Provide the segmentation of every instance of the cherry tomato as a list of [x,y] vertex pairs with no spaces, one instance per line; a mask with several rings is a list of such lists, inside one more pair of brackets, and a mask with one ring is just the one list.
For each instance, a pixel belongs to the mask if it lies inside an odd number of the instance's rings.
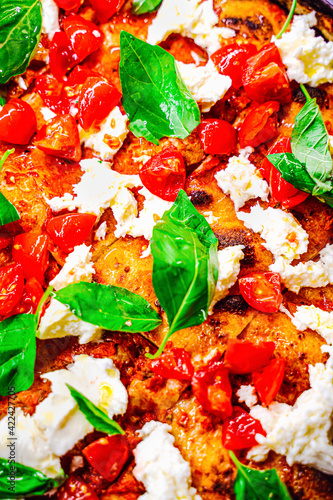
[[71,14],[71,15],[63,19],[63,27],[64,31],[67,36],[74,51],[77,55],[80,61],[86,58],[90,54],[98,49],[102,43],[103,39],[102,31],[93,23],[76,14]]
[[274,101],[270,101],[256,107],[249,112],[244,121],[239,132],[239,140],[241,148],[243,148],[247,146],[256,147],[271,140],[278,134],[277,127],[277,112],[280,106],[278,102]]
[[233,87],[239,89],[242,85],[242,70],[247,59],[257,53],[257,49],[255,45],[251,44],[242,44],[232,43],[221,48],[211,55],[211,58],[218,70],[221,74],[229,76],[231,78]]
[[103,23],[107,21],[117,12],[118,12],[125,2],[125,0],[91,0],[90,2],[100,22]]
[[43,100],[44,104],[57,114],[65,114],[69,113],[70,108],[70,104],[68,99],[64,99],[62,93],[63,86],[59,82],[54,76],[50,75],[38,75],[35,81],[36,86],[36,90],[39,94]]
[[89,76],[83,85],[80,93],[79,102],[79,122],[82,127],[87,130],[94,125],[95,126],[102,122],[109,114],[119,102],[121,94],[114,86],[105,79],[99,76]]
[[0,315],[5,316],[9,314],[11,310],[15,307],[20,300],[23,292],[24,284],[24,279],[22,267],[20,264],[12,264],[5,267],[0,267]]
[[285,358],[274,358],[261,372],[252,372],[252,380],[261,402],[265,406],[269,406],[276,396],[280,389],[283,380],[285,369]]
[[60,81],[62,81],[65,74],[77,64],[81,61],[78,56],[74,51],[68,38],[65,33],[61,31],[57,31],[54,35],[50,44],[49,53],[49,65],[51,73]]
[[5,232],[0,232],[0,250],[7,248],[10,245],[12,241],[12,236],[9,234]]
[[27,279],[34,277],[42,284],[44,280],[44,274],[48,266],[48,247],[50,241],[48,235],[35,233],[25,233],[15,236],[13,244],[13,250],[12,252],[14,260],[22,266],[24,277]]
[[182,154],[178,151],[174,149],[165,149],[148,160],[141,168],[139,174],[141,181],[146,188],[153,194],[167,201],[174,201],[179,193],[179,190],[184,188],[186,177],[186,170]]
[[83,2],[83,0],[55,0],[55,2],[59,8],[61,8],[65,10],[66,11],[72,11],[76,12],[82,4]]
[[102,476],[109,481],[112,482],[118,477],[129,457],[129,447],[126,438],[120,434],[103,437],[87,446],[82,451],[83,454],[88,461],[99,473]]
[[32,136],[37,130],[37,125],[35,113],[30,105],[26,102],[20,99],[15,98],[6,103],[0,111],[0,140],[14,144],[27,144]]
[[252,273],[239,279],[239,286],[241,294],[247,303],[252,307],[260,311],[270,313],[276,312],[278,311],[282,301],[281,286],[281,279],[279,273],[269,272],[262,273]]
[[58,492],[57,495],[58,500],[100,500],[96,494],[90,486],[82,480],[71,474]]
[[76,121],[71,115],[67,114],[68,115],[57,116],[48,121],[40,130],[36,136],[35,145],[41,150],[48,154],[55,156],[72,160],[76,162],[80,161],[81,157],[81,147],[78,129]]
[[259,420],[253,418],[250,414],[240,407],[234,407],[232,416],[227,418],[223,423],[222,432],[222,443],[225,449],[236,450],[252,447],[258,445],[258,444],[255,438],[256,434],[261,434],[267,436]]
[[166,378],[181,380],[191,380],[194,373],[194,369],[191,361],[191,357],[189,353],[185,350],[181,348],[173,348],[168,351],[166,351],[158,358],[151,363],[151,368],[154,373],[163,377]]
[[237,136],[236,131],[227,121],[219,119],[204,119],[199,126],[199,136],[205,153],[210,154],[230,154],[236,147]]
[[229,339],[227,345],[224,361],[230,372],[236,374],[246,374],[262,368],[268,364],[275,348],[275,342],[262,342],[259,344],[254,344],[251,342],[234,339]]
[[207,366],[195,372],[192,379],[192,385],[193,393],[196,397],[204,409],[213,414],[223,419],[224,419],[231,415],[232,413],[231,397],[232,393],[229,377],[228,369],[223,362],[215,361],[210,361]]
[[47,222],[46,229],[49,235],[55,244],[60,247],[61,250],[68,253],[72,251],[76,245],[80,245],[86,240],[90,233],[92,228],[96,221],[97,217],[91,214],[67,214],[54,217]]
[[44,292],[42,287],[35,277],[28,279],[24,287],[22,296],[20,300],[13,310],[11,311],[11,315],[20,314],[24,313],[27,314],[34,314],[42,297]]

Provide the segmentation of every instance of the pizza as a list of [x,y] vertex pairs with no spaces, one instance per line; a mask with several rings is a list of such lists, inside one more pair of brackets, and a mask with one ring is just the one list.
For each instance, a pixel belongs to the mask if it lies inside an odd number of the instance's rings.
[[327,1],[210,0],[2,0],[0,15],[0,177],[0,499],[40,497],[61,500],[150,500],[333,499],[332,415],[333,411],[333,164],[333,8]]

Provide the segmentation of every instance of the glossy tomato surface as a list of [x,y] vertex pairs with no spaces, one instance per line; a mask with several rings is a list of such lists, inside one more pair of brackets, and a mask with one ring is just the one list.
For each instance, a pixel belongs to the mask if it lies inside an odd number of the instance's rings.
[[163,377],[168,378],[180,380],[191,380],[194,373],[194,369],[191,361],[191,357],[189,353],[185,350],[181,348],[172,348],[161,355],[155,360],[151,364],[151,368],[154,373]]
[[285,358],[275,358],[270,361],[269,365],[265,367],[262,371],[252,373],[252,380],[261,402],[263,406],[268,406],[272,403],[279,391],[283,381],[285,370]]
[[254,148],[269,141],[278,135],[277,126],[277,112],[281,105],[275,101],[270,101],[253,108],[247,115],[243,123],[239,132],[239,138],[240,146],[243,148],[250,146]]
[[125,2],[125,0],[89,0],[92,6],[95,11],[99,21],[103,23],[109,20],[115,13],[119,11]]
[[63,81],[65,74],[71,69],[80,62],[78,55],[74,52],[69,39],[63,31],[57,31],[54,35],[50,44],[49,55],[49,64],[50,70],[53,76],[60,81]]
[[0,111],[0,140],[14,144],[21,144],[23,145],[28,143],[32,136],[37,130],[37,123],[35,113],[30,105],[23,100],[14,98],[5,104]]
[[257,49],[255,45],[250,43],[248,44],[243,44],[233,43],[220,48],[210,57],[221,74],[229,76],[231,78],[233,87],[239,89],[242,85],[242,75],[243,67],[248,58],[257,53]]
[[46,229],[49,235],[55,244],[60,247],[60,249],[67,253],[72,252],[75,246],[83,243],[88,237],[97,218],[94,214],[67,214],[54,217],[49,220],[46,225]]
[[126,439],[124,435],[118,434],[115,435],[103,437],[84,448],[82,452],[85,457],[92,466],[106,479],[112,482],[118,477],[129,457],[129,447]]
[[49,242],[49,236],[45,234],[32,233],[25,233],[15,236],[13,243],[13,251],[12,251],[14,260],[22,266],[24,276],[27,280],[34,277],[42,284],[44,280],[44,274],[48,265],[49,254],[48,250]]
[[254,344],[251,342],[235,339],[229,339],[227,345],[224,361],[230,372],[236,374],[243,374],[250,373],[256,370],[258,370],[266,366],[269,362],[275,348],[275,342],[262,342],[258,344]]
[[57,500],[99,500],[98,496],[90,486],[84,481],[73,474],[71,474],[66,481],[57,494]]
[[269,272],[265,272],[263,273],[252,273],[239,279],[239,286],[241,294],[247,303],[252,307],[260,311],[268,313],[278,312],[282,301],[281,286],[281,279],[279,273]]
[[41,128],[36,137],[35,143],[38,148],[48,154],[59,157],[68,159],[77,162],[81,160],[81,146],[78,128],[76,121],[70,114],[65,114],[67,115],[56,116],[50,120]]
[[17,305],[20,300],[22,296],[24,285],[24,278],[22,266],[19,264],[12,264],[5,267],[0,267],[0,316],[7,316],[13,308]]
[[85,19],[79,15],[73,14],[63,19],[63,28],[73,50],[78,57],[80,62],[90,54],[99,48],[103,41],[103,34],[96,24]]
[[229,154],[235,149],[237,140],[237,132],[227,121],[219,119],[204,119],[198,127],[200,139],[205,153],[210,154]]
[[44,291],[37,279],[33,277],[27,280],[24,286],[22,297],[18,303],[11,312],[11,315],[20,314],[35,314],[39,303],[43,295]]
[[257,433],[266,436],[266,434],[259,420],[253,418],[250,414],[240,407],[233,407],[233,414],[224,421],[222,429],[222,443],[225,448],[231,450],[238,450],[252,447],[258,445],[255,437]]

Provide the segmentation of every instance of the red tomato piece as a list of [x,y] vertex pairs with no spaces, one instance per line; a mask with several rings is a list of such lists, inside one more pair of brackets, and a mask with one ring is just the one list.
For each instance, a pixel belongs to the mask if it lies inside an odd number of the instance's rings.
[[35,113],[30,105],[26,102],[20,99],[15,98],[6,103],[0,111],[0,140],[14,144],[27,144],[32,136],[37,130],[37,123]]
[[62,91],[63,86],[59,82],[54,76],[50,75],[38,75],[35,81],[37,91],[43,100],[44,104],[57,114],[65,114],[69,113],[70,108],[70,104],[68,100],[63,98]]
[[87,56],[98,49],[102,43],[103,39],[103,32],[93,23],[76,14],[73,14],[63,19],[63,27],[64,31],[67,36],[74,51],[77,55],[80,61],[84,60]]
[[115,435],[103,437],[87,446],[81,451],[90,464],[106,479],[111,482],[115,480],[118,477],[129,457],[129,447],[126,439],[124,435],[119,434]]
[[110,83],[105,79],[99,76],[89,76],[83,85],[80,93],[79,102],[79,122],[82,127],[87,130],[94,125],[95,126],[102,122],[109,114],[119,102],[122,94]]
[[153,194],[167,201],[174,201],[179,193],[179,190],[184,188],[186,177],[186,170],[183,157],[181,153],[174,149],[165,149],[148,160],[141,168],[139,174],[141,181],[146,188]]
[[166,351],[158,358],[151,363],[151,368],[154,373],[163,377],[168,378],[180,380],[191,380],[194,373],[194,369],[191,361],[191,357],[189,353],[185,350],[181,348],[173,348],[168,351]]
[[118,12],[125,2],[125,0],[91,0],[90,2],[92,6],[95,11],[99,21],[103,23],[107,21],[117,12]]
[[90,486],[82,480],[71,474],[58,492],[57,495],[58,500],[100,500],[96,494]]
[[5,267],[0,267],[0,315],[5,316],[9,314],[11,310],[15,307],[20,300],[23,292],[24,284],[24,279],[22,267],[20,264],[12,264]]
[[229,339],[227,345],[224,361],[230,372],[236,374],[244,374],[259,370],[268,364],[275,348],[275,342],[262,342],[259,344],[254,344],[251,342],[234,339]]
[[277,127],[277,112],[280,106],[278,102],[274,101],[270,101],[256,107],[249,112],[244,121],[239,132],[239,140],[241,148],[243,148],[247,146],[256,147],[271,140],[278,134]]
[[261,372],[252,372],[252,380],[261,402],[265,406],[269,406],[276,396],[280,389],[283,380],[285,369],[285,358],[274,358]]
[[36,313],[37,308],[40,301],[43,295],[44,291],[37,279],[33,277],[28,279],[24,287],[23,292],[21,299],[14,309],[11,311],[11,315],[20,314],[24,313],[27,314],[32,314]]
[[67,114],[71,111],[71,114],[74,115],[73,112],[75,108],[75,117],[78,112],[78,105],[79,97],[82,87],[82,86],[89,76],[93,76],[95,74],[90,70],[77,65],[71,72],[68,77],[66,82],[62,85],[62,89],[61,94],[62,101],[68,103]]
[[224,419],[231,415],[232,413],[231,397],[232,393],[229,377],[229,373],[227,368],[223,362],[215,361],[210,361],[207,366],[195,372],[192,379],[192,385],[193,393],[196,397],[204,409],[213,414],[223,419]]
[[238,450],[252,447],[258,445],[258,443],[255,438],[256,434],[261,434],[267,436],[259,420],[253,418],[250,414],[240,407],[234,407],[232,416],[226,419],[223,424],[222,431],[222,443],[225,449]]
[[92,228],[96,221],[97,217],[92,214],[67,214],[54,217],[47,222],[46,229],[49,235],[55,244],[60,247],[61,250],[68,253],[74,250],[74,246],[82,244],[86,240],[90,233]]
[[239,286],[241,294],[247,303],[252,307],[260,311],[270,313],[276,312],[278,311],[282,301],[281,286],[281,279],[279,273],[269,272],[262,273],[252,273],[239,279]]
[[236,148],[237,135],[236,131],[227,121],[219,119],[204,119],[199,126],[199,136],[205,153],[210,154],[229,154]]
[[39,149],[50,155],[68,159],[77,162],[81,160],[81,147],[78,129],[76,121],[71,115],[67,114],[61,116],[57,116],[50,120],[41,128],[36,137],[35,144]]
[[232,43],[221,48],[211,55],[211,58],[218,70],[221,74],[229,76],[231,78],[233,87],[239,89],[242,85],[242,69],[248,58],[257,53],[257,49],[255,45],[251,44],[242,44]]
[[34,277],[42,284],[44,280],[44,274],[48,266],[48,257],[49,236],[45,234],[31,233],[25,233],[15,236],[13,244],[13,250],[12,252],[14,260],[22,266],[24,277],[27,279]]
[[83,2],[83,0],[55,0],[55,2],[59,8],[61,8],[65,10],[66,11],[72,11],[76,12],[82,4]]
[[74,51],[68,38],[65,33],[61,31],[57,31],[54,35],[50,44],[49,53],[49,64],[50,70],[54,77],[60,81],[62,81],[67,72],[80,62],[78,55]]
[[12,241],[12,236],[9,234],[5,232],[0,232],[0,250],[7,248],[10,245]]

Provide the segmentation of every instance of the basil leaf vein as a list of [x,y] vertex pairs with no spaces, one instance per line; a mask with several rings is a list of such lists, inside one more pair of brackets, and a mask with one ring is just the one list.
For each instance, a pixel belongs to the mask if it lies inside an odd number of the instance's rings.
[[134,0],[131,12],[135,15],[139,15],[155,11],[158,7],[161,4],[162,0]]
[[[0,192],[0,225],[4,225],[8,223],[16,221],[20,219],[20,215],[15,207],[11,202],[7,200],[5,196]],[[9,155],[15,152],[15,149],[11,149],[6,151],[3,155],[0,161],[0,172]]]

